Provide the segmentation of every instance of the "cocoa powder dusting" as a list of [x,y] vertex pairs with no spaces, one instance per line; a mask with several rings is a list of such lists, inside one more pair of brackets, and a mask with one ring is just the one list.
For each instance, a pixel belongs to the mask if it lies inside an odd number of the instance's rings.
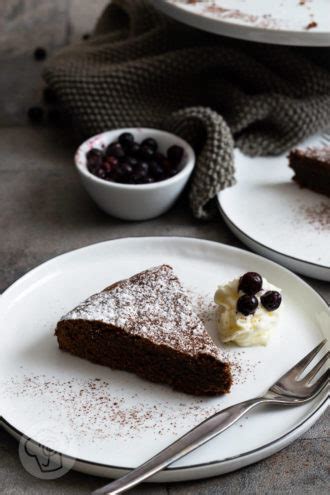
[[[144,432],[153,432],[155,436],[180,435],[187,424],[196,425],[222,409],[222,398],[195,397],[171,391],[169,400],[164,393],[165,387],[148,383],[139,380],[137,387],[121,387],[116,377],[105,380],[97,377],[83,379],[74,377],[67,379],[41,374],[33,374],[22,369],[21,374],[0,382],[4,395],[12,399],[35,400],[64,415],[73,434],[87,435],[90,441],[97,443],[99,440],[120,438],[124,442],[143,437]],[[222,348],[220,352],[224,359],[230,361],[234,387],[256,379],[254,373],[259,363],[251,363],[246,359],[244,350],[226,350]],[[216,323],[215,305],[213,301],[213,294],[198,295],[195,290],[188,290],[188,296],[195,311],[207,328],[212,328]],[[152,391],[152,399],[150,400],[150,387],[155,387]]]
[[330,231],[330,202],[322,202],[314,206],[307,206],[303,208],[304,215],[308,223],[313,226],[316,230],[321,231]]

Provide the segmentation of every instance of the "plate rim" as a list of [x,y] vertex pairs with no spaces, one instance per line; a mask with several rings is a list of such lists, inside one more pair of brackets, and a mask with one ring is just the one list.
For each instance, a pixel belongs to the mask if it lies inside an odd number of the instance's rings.
[[[192,243],[196,242],[221,247],[219,248],[238,253],[242,252],[246,255],[253,258],[256,257],[271,264],[276,266],[276,268],[286,272],[292,277],[312,291],[327,311],[329,306],[325,298],[316,290],[292,271],[276,262],[256,253],[234,246],[211,240],[185,236],[165,236],[144,236],[122,237],[94,243],[59,254],[50,259],[45,261],[28,271],[9,286],[5,290],[0,296],[0,311],[3,300],[3,297],[9,293],[33,274],[43,269],[45,265],[55,263],[58,259],[83,251],[87,251],[96,246],[106,245],[112,243],[144,241],[164,241],[165,238],[170,242],[177,240]],[[303,429],[304,425],[315,418],[314,424],[325,407],[329,398],[326,395],[315,408],[312,412],[290,430],[274,440],[253,450],[236,455],[225,459],[196,464],[185,466],[173,467],[169,467],[164,470],[168,473],[182,472],[191,470],[195,470],[212,466],[221,465],[231,461],[239,461],[243,459],[247,459],[251,456],[266,451],[265,457],[268,457],[267,450],[273,447],[290,437],[293,433]],[[132,470],[132,467],[127,467],[98,463],[84,459],[75,458],[76,461],[84,465],[117,470]],[[0,415],[0,426],[4,423],[14,432],[20,436],[24,436],[24,432],[21,432],[15,427],[2,415]],[[62,458],[73,459],[73,458],[61,452]],[[35,440],[31,439],[34,444],[39,445]]]
[[[220,191],[216,197],[219,210],[224,219],[226,220],[236,229],[244,236],[246,237],[252,242],[258,245],[267,250],[271,251],[277,255],[285,257],[294,261],[308,265],[312,267],[315,267],[326,270],[330,272],[330,267],[326,265],[316,263],[298,258],[288,254],[283,253],[280,251],[274,249],[253,238],[239,227],[237,226],[235,222],[230,219],[228,215],[223,208],[221,201],[221,193],[224,191]],[[277,262],[270,260],[277,264]],[[285,267],[286,269],[291,270]]]
[[[288,29],[281,30],[273,28],[265,28],[258,26],[252,26],[241,24],[230,23],[220,19],[215,19],[209,16],[204,16],[198,13],[186,9],[177,4],[173,4],[171,0],[152,0],[153,5],[156,9],[178,21],[201,30],[228,37],[238,39],[254,42],[261,42],[269,44],[296,46],[314,46],[325,47],[330,46],[330,33],[326,31],[316,31],[302,30],[296,31]],[[213,26],[208,28],[200,27],[198,20],[201,18]],[[252,36],[246,36],[246,31],[253,32]],[[229,34],[233,27],[236,31],[235,34]],[[215,28],[216,25],[221,26],[220,30]],[[309,42],[304,40],[309,36]],[[292,36],[293,40],[288,41]]]
[[[13,290],[16,286],[34,273],[44,268],[45,265],[50,264],[63,257],[76,253],[80,251],[87,250],[93,247],[118,242],[144,240],[161,240],[168,239],[168,241],[179,240],[184,240],[190,242],[197,242],[220,246],[225,249],[231,251],[244,252],[247,256],[256,257],[274,265],[278,268],[287,272],[292,276],[298,279],[300,283],[302,283],[317,294],[322,301],[329,307],[329,305],[323,296],[319,292],[306,282],[297,274],[288,268],[275,261],[268,258],[260,254],[248,250],[243,247],[234,246],[219,241],[190,236],[165,235],[147,236],[138,236],[118,237],[93,243],[80,247],[72,249],[56,255],[49,259],[40,263],[26,272],[7,287],[0,295],[0,301],[2,301],[9,291]],[[220,191],[216,197],[219,202]],[[321,265],[315,265],[324,268],[329,268]],[[282,255],[282,253],[274,251],[279,254]],[[301,261],[300,259],[296,259],[297,261]],[[260,242],[259,244],[263,246]]]

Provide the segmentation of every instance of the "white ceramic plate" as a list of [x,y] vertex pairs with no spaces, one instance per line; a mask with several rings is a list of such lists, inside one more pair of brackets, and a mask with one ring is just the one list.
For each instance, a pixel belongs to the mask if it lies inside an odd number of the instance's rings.
[[[194,239],[165,237],[124,239],[96,244],[58,257],[33,270],[10,287],[0,298],[0,407],[5,427],[18,438],[22,433],[56,451],[63,453],[65,463],[76,457],[75,469],[98,475],[116,477],[126,469],[135,467],[163,448],[216,410],[263,393],[285,371],[319,342],[329,330],[329,311],[323,299],[299,278],[283,268],[254,254],[216,243]],[[283,289],[285,303],[281,324],[268,347],[240,349],[229,346],[226,351],[241,368],[231,393],[224,397],[212,398],[195,398],[140,379],[134,375],[93,364],[60,351],[53,333],[56,323],[60,316],[91,294],[118,280],[144,269],[164,262],[172,265],[186,287],[202,295],[206,303],[211,302],[216,286],[249,270],[255,270]],[[154,481],[186,480],[211,476],[234,470],[263,458],[284,447],[313,424],[325,408],[325,398],[320,397],[312,403],[293,409],[261,409],[250,415],[220,436],[179,461],[156,477]],[[207,326],[217,343],[214,323],[210,321]]]
[[[328,0],[305,0],[301,2],[297,0],[274,0],[270,1],[260,0],[198,0],[194,1],[182,0],[153,0],[154,6],[160,9],[166,14],[180,21],[203,30],[236,38],[267,43],[290,45],[313,46],[330,46],[330,17]],[[312,22],[316,22],[316,26],[310,27]]]
[[[287,154],[275,157],[265,157],[251,158],[242,154],[239,150],[235,150],[236,185],[219,193],[218,200],[221,214],[229,227],[239,239],[255,251],[299,273],[322,280],[330,281],[330,199],[323,195],[315,193],[305,188],[300,188],[292,179],[294,172],[288,165]],[[314,136],[304,142],[301,146],[320,145],[320,136]]]

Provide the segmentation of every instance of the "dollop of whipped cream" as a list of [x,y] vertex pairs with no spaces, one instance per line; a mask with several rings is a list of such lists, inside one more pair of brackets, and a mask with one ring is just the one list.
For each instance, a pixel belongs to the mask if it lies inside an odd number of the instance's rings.
[[254,314],[245,316],[237,311],[236,307],[238,298],[244,293],[238,290],[239,277],[218,288],[213,299],[219,307],[217,321],[219,334],[222,342],[234,342],[240,346],[267,345],[272,331],[278,323],[282,305],[274,311],[269,311],[264,308],[260,302],[260,298],[266,291],[276,291],[281,293],[281,290],[268,282],[264,277],[263,279],[262,290],[258,292],[255,296],[258,300],[258,306]]

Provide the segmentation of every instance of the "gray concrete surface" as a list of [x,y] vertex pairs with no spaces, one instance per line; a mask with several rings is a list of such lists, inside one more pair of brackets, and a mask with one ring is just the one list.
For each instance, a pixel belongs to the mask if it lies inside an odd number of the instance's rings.
[[[0,292],[33,267],[58,254],[96,242],[119,237],[149,235],[172,235],[196,237],[213,240],[236,246],[241,246],[219,217],[208,223],[198,222],[192,218],[184,198],[169,212],[159,219],[138,223],[128,223],[110,218],[100,211],[88,197],[79,182],[72,163],[72,157],[75,145],[58,131],[40,127],[14,127],[0,129]],[[329,412],[305,435],[283,451],[257,464],[224,476],[195,482],[160,485],[144,485],[131,492],[134,494],[153,495],[174,494],[178,495],[253,494],[325,494],[329,492],[327,467],[329,463]],[[83,495],[102,484],[103,480],[72,472],[57,481],[48,482],[35,479],[25,472],[19,461],[17,443],[6,433],[0,430],[0,494],[7,495]],[[314,280],[306,280],[329,301],[330,297],[330,285]]]
[[40,77],[45,61],[36,61],[33,55],[35,48],[40,46],[46,49],[49,56],[57,50],[71,42],[80,41],[82,36],[91,32],[100,13],[109,0],[0,0],[0,60],[1,64],[0,81],[0,125],[26,125],[26,111],[30,106],[39,104],[42,98],[42,89],[44,85]]

